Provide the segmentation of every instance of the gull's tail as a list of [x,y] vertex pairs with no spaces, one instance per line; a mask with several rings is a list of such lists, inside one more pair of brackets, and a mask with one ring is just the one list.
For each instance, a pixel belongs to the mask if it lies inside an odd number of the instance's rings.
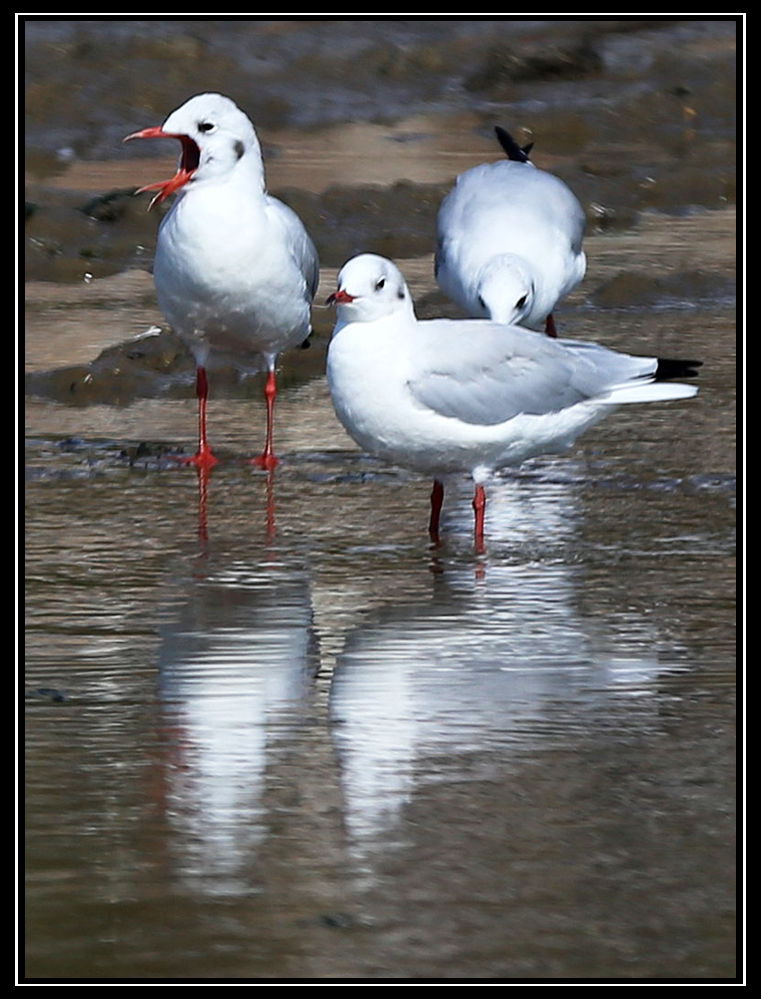
[[644,380],[637,380],[624,383],[611,389],[603,401],[612,405],[627,403],[663,401],[690,398],[697,394],[698,386],[671,381],[674,378],[696,377],[698,373],[696,369],[702,366],[702,362],[694,360],[659,359],[654,372]]

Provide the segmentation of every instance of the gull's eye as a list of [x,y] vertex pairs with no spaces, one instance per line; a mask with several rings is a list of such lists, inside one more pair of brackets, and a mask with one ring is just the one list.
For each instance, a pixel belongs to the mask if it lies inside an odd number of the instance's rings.
[[385,278],[381,278],[376,282],[375,286],[375,290],[377,291],[382,290],[385,285],[386,281],[386,279]]
[[212,122],[204,121],[198,123],[198,130],[204,133],[208,133],[212,131],[216,128],[216,124]]

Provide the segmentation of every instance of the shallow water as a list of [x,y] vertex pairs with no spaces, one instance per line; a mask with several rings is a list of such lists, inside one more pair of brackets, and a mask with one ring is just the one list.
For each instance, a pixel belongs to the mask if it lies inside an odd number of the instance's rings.
[[[209,435],[222,460],[207,479],[169,456],[194,447],[193,370],[167,330],[134,340],[160,320],[147,271],[156,219],[128,211],[113,223],[79,220],[82,196],[156,179],[167,161],[109,159],[111,128],[77,87],[71,119],[58,122],[69,146],[93,149],[43,176],[57,152],[40,138],[53,87],[99,65],[108,31],[156,72],[183,61],[193,40],[216,53],[231,33],[227,22],[160,22],[163,50],[130,22],[41,22],[29,28],[32,81],[29,195],[36,205],[28,235],[25,566],[25,972],[28,981],[396,980],[732,980],[737,973],[735,915],[735,412],[734,207],[727,178],[732,173],[731,37],[723,21],[601,31],[592,49],[605,57],[597,75],[517,83],[514,95],[500,74],[474,110],[435,57],[456,48],[469,68],[480,56],[466,22],[389,22],[379,29],[360,115],[339,127],[334,111],[347,109],[345,64],[373,36],[368,22],[257,22],[278,38],[269,63],[239,61],[240,89],[257,66],[290,131],[270,132],[292,196],[308,214],[323,260],[322,302],[353,239],[398,257],[423,315],[457,314],[433,286],[429,222],[438,197],[457,171],[495,154],[485,124],[494,116],[553,125],[577,145],[535,160],[577,178],[590,219],[588,278],[559,313],[563,333],[634,351],[701,358],[700,394],[686,403],[623,408],[588,434],[568,456],[543,458],[499,476],[488,491],[486,552],[474,553],[469,486],[460,482],[446,496],[441,547],[431,547],[426,534],[429,482],[360,454],[334,418],[322,373],[332,314],[318,308],[313,348],[283,357],[277,443],[283,462],[271,477],[250,466],[264,430],[260,376],[213,371]],[[311,85],[338,26],[342,37],[324,110],[288,97],[287,75]],[[646,80],[657,77],[649,134],[675,135],[673,147],[655,150],[620,110],[643,108]],[[576,22],[519,22],[534,47],[576,38]],[[424,66],[426,98],[378,122],[372,110],[384,85],[391,101],[413,94]],[[686,80],[699,112],[690,136],[670,103],[676,79]],[[160,118],[163,101],[145,122],[111,95],[120,135]],[[678,40],[682,59],[670,80],[665,52]],[[558,109],[564,86],[574,101]]]

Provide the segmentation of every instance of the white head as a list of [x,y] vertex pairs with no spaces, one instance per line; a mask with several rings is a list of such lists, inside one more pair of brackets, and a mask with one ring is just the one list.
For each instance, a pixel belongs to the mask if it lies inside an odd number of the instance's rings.
[[155,190],[159,192],[150,204],[160,202],[191,181],[195,184],[232,175],[234,171],[242,171],[264,187],[264,177],[260,146],[252,123],[233,101],[221,94],[205,93],[193,97],[169,115],[162,126],[148,128],[127,136],[126,140],[137,138],[174,138],[181,142],[182,148],[177,174],[170,180],[146,186],[140,191]]
[[512,254],[503,254],[494,257],[480,270],[476,284],[479,305],[482,310],[481,315],[500,323],[511,325],[521,325],[530,317],[534,306],[535,294],[534,282],[530,271],[521,258]]
[[329,296],[328,303],[337,305],[338,324],[342,326],[352,322],[370,322],[398,312],[406,312],[414,316],[414,307],[408,287],[399,269],[389,259],[373,254],[362,254],[350,259],[337,274],[337,291]]

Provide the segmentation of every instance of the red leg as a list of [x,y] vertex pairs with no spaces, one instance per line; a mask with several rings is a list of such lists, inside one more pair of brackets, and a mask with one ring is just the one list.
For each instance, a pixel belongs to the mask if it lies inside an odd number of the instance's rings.
[[269,369],[267,376],[264,392],[267,410],[267,420],[265,445],[263,453],[259,456],[253,459],[253,463],[268,470],[275,468],[279,461],[273,452],[274,405],[277,392],[276,383],[276,377],[274,369]]
[[545,332],[547,336],[553,338],[557,338],[557,332],[555,324],[553,315],[549,314],[546,318],[545,325]]
[[429,525],[429,533],[432,543],[439,544],[439,532],[440,514],[443,502],[444,492],[443,484],[438,480],[434,480],[430,499],[431,505],[431,511]]
[[473,503],[473,507],[475,515],[475,543],[477,552],[481,553],[485,550],[484,541],[484,521],[486,501],[484,486],[480,485],[476,485]]
[[205,368],[199,365],[196,372],[196,391],[198,402],[198,416],[199,434],[198,451],[192,458],[184,459],[185,463],[193,464],[200,468],[210,469],[218,463],[218,459],[214,456],[208,443],[206,422],[208,391],[208,382]]

